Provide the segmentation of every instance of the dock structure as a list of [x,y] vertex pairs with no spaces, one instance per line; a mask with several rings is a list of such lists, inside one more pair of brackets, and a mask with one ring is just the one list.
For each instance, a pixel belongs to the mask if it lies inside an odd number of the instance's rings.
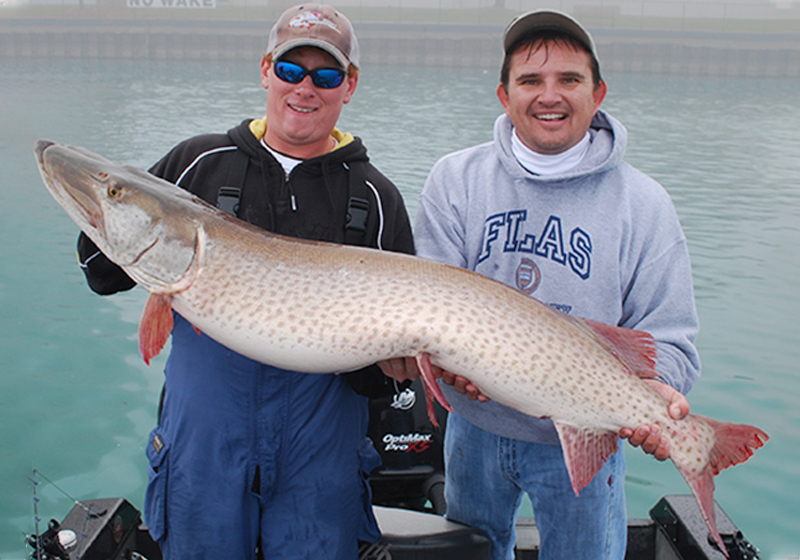
[[[265,20],[118,18],[46,18],[0,17],[0,59],[51,58],[235,61],[258,61],[266,45],[266,36],[271,22]],[[800,77],[800,33],[756,33],[605,28],[592,28],[604,72],[773,77]],[[361,22],[357,24],[363,65],[401,65],[439,67],[475,67],[497,70],[502,58],[501,39],[503,27],[499,25]]]

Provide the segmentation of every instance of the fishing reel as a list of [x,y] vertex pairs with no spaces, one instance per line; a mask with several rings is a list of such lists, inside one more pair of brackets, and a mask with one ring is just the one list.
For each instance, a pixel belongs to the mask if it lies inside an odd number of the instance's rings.
[[33,549],[30,555],[30,559],[41,560],[70,560],[68,549],[74,547],[77,541],[77,536],[75,532],[69,529],[62,529],[58,521],[51,519],[48,525],[48,529],[40,535],[29,535],[26,541],[27,545]]
[[[754,546],[743,536],[742,532],[738,530],[731,534],[722,535],[723,544],[725,544],[728,555],[731,560],[760,560],[760,550]],[[716,546],[713,541],[713,537],[709,535],[708,542]]]

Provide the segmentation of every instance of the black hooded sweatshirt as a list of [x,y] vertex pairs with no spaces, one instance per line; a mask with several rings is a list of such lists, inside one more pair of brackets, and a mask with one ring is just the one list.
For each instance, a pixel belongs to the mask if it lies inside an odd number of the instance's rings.
[[[303,161],[287,176],[279,162],[262,146],[255,132],[264,122],[247,119],[224,134],[208,134],[192,137],[178,144],[148,171],[185,189],[214,205],[219,204],[221,187],[239,189],[237,217],[270,232],[304,239],[353,244],[411,254],[415,253],[409,219],[401,195],[395,185],[370,164],[366,149],[359,138],[333,131],[340,147],[328,153]],[[85,235],[81,234],[78,241],[79,258],[90,288],[97,293],[106,295],[130,289],[136,285],[118,266],[110,262]],[[361,186],[357,197],[367,199],[369,206],[365,232],[350,239],[345,238],[351,196],[351,172]],[[349,376],[354,389],[369,396],[384,394],[390,385],[375,367]]]

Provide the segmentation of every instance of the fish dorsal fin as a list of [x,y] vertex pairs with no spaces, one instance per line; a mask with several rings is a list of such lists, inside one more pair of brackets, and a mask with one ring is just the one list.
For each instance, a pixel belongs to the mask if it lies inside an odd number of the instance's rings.
[[657,377],[655,366],[657,353],[654,339],[649,333],[638,330],[615,326],[600,322],[587,319],[579,319],[600,337],[601,344],[614,355],[638,377],[644,379]]
[[580,428],[560,422],[554,422],[561,444],[566,465],[572,485],[573,490],[576,496],[593,478],[602,467],[605,461],[618,450],[618,434],[607,430],[598,430],[586,428]]

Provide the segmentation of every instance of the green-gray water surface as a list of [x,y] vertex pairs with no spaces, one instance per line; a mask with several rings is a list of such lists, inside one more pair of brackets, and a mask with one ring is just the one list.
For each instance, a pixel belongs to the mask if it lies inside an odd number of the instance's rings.
[[[40,517],[62,517],[73,504],[65,494],[81,499],[122,495],[141,508],[146,480],[145,441],[155,421],[157,396],[162,382],[163,355],[147,368],[137,352],[136,329],[145,294],[141,289],[104,299],[89,292],[75,260],[76,227],[47,194],[35,166],[32,150],[35,139],[44,138],[84,146],[116,161],[147,167],[178,141],[195,133],[225,131],[247,117],[262,116],[265,96],[258,79],[258,60],[248,63],[33,60],[0,62],[0,429],[0,559],[27,558],[23,540],[34,528],[32,470],[43,472],[38,488]],[[663,183],[673,197],[689,241],[701,324],[700,347],[705,372],[690,396],[694,412],[762,427],[772,440],[749,461],[717,476],[716,500],[767,560],[800,557],[800,328],[800,253],[800,105],[797,80],[712,77],[607,75],[610,91],[604,107],[630,128],[628,160]],[[363,137],[374,162],[401,187],[412,216],[428,169],[444,153],[490,139],[493,122],[502,109],[494,96],[497,75],[479,70],[390,67],[366,67],[353,102],[344,111],[340,127]],[[645,517],[661,495],[689,492],[671,462],[662,463],[629,448],[628,506],[631,517]]]

